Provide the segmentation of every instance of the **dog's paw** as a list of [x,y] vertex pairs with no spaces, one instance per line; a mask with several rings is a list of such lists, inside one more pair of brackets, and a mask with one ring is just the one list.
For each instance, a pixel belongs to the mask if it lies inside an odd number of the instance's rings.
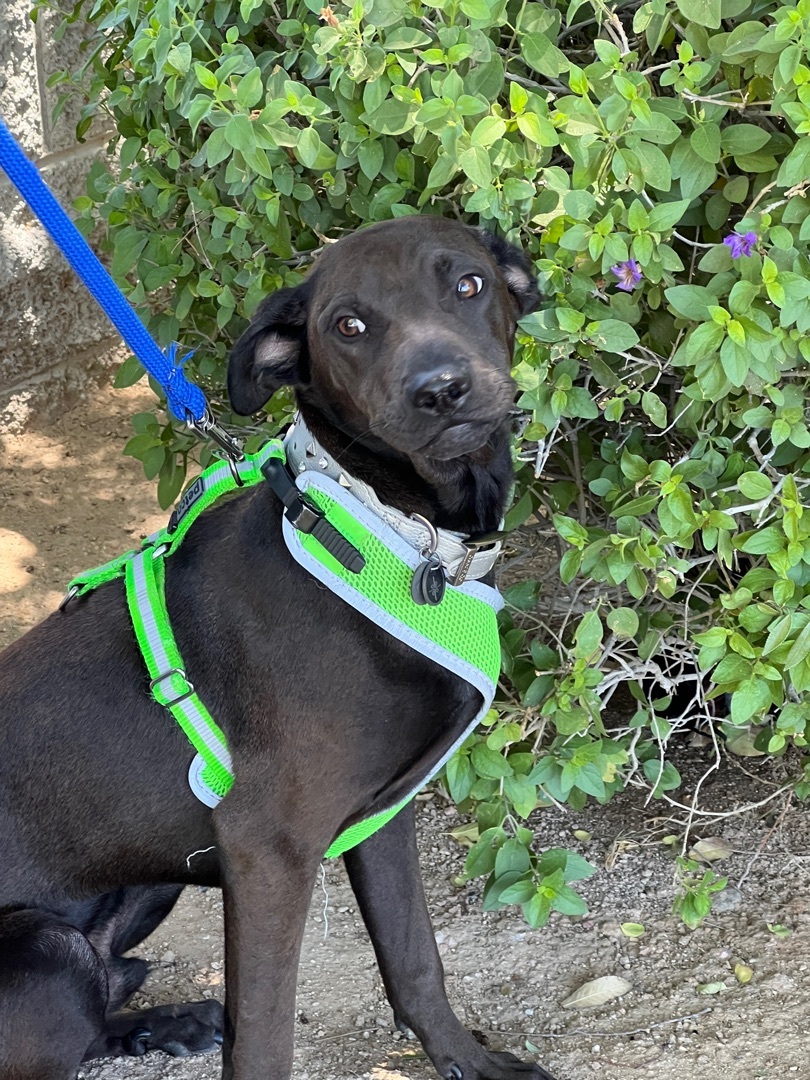
[[152,1033],[150,1029],[142,1027],[138,1027],[123,1037],[121,1041],[124,1054],[139,1057],[144,1055],[148,1049],[148,1041],[151,1037]]
[[150,1051],[158,1050],[176,1057],[181,1057],[214,1051],[223,1043],[223,1010],[221,1004],[214,1000],[200,1002],[156,1007],[134,1015],[133,1020],[137,1020],[132,1029],[122,1037],[121,1044],[124,1055],[141,1056]]
[[445,1080],[556,1080],[553,1076],[540,1066],[530,1062],[526,1062],[507,1052],[493,1052],[482,1049],[475,1054],[473,1059],[466,1063],[452,1062],[444,1072]]

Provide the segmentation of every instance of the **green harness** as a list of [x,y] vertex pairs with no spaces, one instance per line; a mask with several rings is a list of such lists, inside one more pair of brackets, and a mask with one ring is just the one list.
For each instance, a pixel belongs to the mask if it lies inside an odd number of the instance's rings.
[[[386,524],[330,478],[306,472],[296,478],[295,488],[328,524],[307,533],[294,525],[287,514],[283,519],[283,537],[293,557],[325,585],[388,632],[468,681],[481,693],[482,705],[468,726],[404,799],[343,831],[326,851],[326,857],[335,857],[352,848],[386,824],[447,761],[488,710],[493,699],[500,669],[500,650],[496,620],[501,601],[498,592],[476,581],[448,587],[440,605],[415,604],[410,587],[421,556]],[[65,601],[84,596],[104,583],[124,576],[129,612],[148,673],[153,697],[172,714],[196,752],[189,771],[189,785],[200,800],[213,808],[228,792],[235,781],[226,738],[187,678],[165,602],[165,560],[175,552],[199,515],[224,495],[265,480],[274,461],[285,462],[284,445],[272,439],[256,453],[236,462],[216,461],[188,487],[165,528],[147,539],[140,547],[72,580]],[[348,542],[362,569],[349,569],[334,543],[323,533],[330,530],[342,545]]]

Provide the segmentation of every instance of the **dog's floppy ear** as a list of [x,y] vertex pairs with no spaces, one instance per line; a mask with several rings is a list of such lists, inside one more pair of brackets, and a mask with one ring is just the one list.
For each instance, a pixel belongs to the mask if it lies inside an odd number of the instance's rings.
[[249,415],[258,411],[282,385],[298,386],[306,381],[308,368],[307,355],[307,317],[309,300],[312,290],[312,278],[294,288],[282,288],[264,300],[258,308],[250,325],[234,345],[230,355],[228,371],[228,391],[233,410],[240,415]]
[[530,261],[520,249],[485,229],[472,228],[472,232],[488,251],[500,268],[517,308],[519,319],[535,310],[540,301],[536,279]]

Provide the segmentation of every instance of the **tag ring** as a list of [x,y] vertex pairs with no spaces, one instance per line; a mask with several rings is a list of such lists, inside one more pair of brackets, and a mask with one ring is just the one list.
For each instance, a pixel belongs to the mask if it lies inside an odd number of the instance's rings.
[[429,535],[428,544],[421,549],[420,553],[423,558],[428,558],[437,552],[439,540],[437,531],[433,524],[427,519],[418,513],[411,513],[411,518],[423,526],[427,530]]

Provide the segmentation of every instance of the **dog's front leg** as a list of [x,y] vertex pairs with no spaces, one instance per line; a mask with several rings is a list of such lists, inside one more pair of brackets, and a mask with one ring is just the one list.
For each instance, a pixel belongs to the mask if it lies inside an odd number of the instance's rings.
[[487,1052],[459,1022],[446,997],[442,965],[435,942],[421,880],[415,834],[413,805],[402,810],[389,824],[344,856],[352,885],[375,950],[390,1003],[398,1023],[412,1028],[440,1074],[449,1080],[554,1080],[545,1070],[504,1053]]
[[228,799],[220,807],[217,828],[222,864],[222,877],[225,914],[226,966],[225,1027],[223,1049],[223,1077],[227,1080],[288,1080],[292,1072],[295,992],[300,950],[310,897],[324,845],[306,843],[306,823],[294,821],[284,828],[256,819],[256,814],[238,814],[236,805],[227,809]]

